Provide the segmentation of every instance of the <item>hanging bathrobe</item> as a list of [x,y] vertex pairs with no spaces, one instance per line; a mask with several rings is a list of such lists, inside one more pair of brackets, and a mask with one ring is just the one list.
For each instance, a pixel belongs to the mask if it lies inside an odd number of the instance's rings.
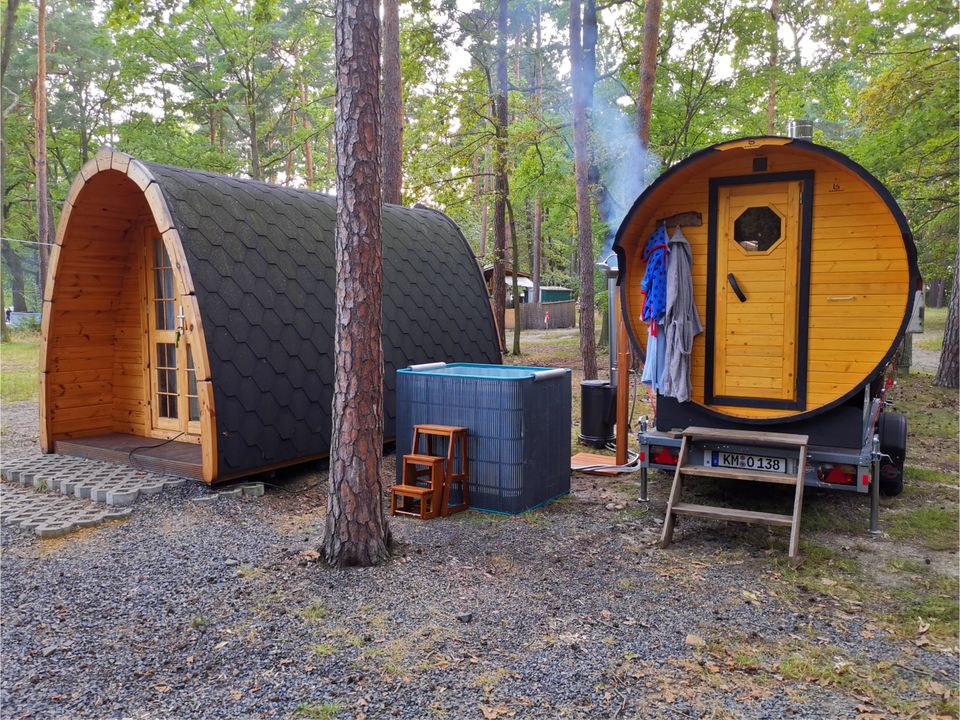
[[690,373],[690,358],[695,336],[704,331],[694,298],[692,279],[692,253],[689,243],[678,227],[670,239],[666,273],[666,306],[660,341],[664,346],[664,370],[660,385],[660,393],[684,403],[690,399],[691,386]]
[[648,337],[646,346],[645,361],[641,381],[649,385],[655,390],[659,390],[664,368],[664,356],[666,348],[662,328],[665,315],[667,296],[666,270],[668,237],[664,226],[659,226],[648,240],[641,258],[647,263],[641,287],[644,297],[641,315],[641,319],[648,324]]

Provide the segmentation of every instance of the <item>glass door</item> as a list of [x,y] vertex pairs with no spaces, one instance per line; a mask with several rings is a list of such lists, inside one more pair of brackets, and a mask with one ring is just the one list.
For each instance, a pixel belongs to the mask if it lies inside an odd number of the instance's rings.
[[188,324],[179,288],[176,283],[171,260],[162,238],[151,233],[148,237],[148,312],[150,356],[148,360],[151,393],[150,404],[153,430],[177,433],[200,434],[200,413],[196,377],[190,340],[187,330]]

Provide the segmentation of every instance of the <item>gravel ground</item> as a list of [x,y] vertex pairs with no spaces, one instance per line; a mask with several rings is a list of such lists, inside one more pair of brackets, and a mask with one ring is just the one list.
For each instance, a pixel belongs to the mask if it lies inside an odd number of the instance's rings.
[[639,505],[632,485],[577,477],[573,495],[528,515],[508,518],[471,512],[426,523],[404,518],[391,523],[398,544],[392,561],[374,569],[333,570],[315,562],[314,547],[323,522],[324,485],[294,496],[275,489],[263,498],[198,507],[184,500],[203,491],[194,485],[139,503],[129,521],[46,542],[5,527],[2,539],[2,718],[275,718],[279,717],[518,718],[672,717],[817,718],[853,717],[871,707],[858,692],[781,677],[777,664],[794,652],[823,649],[830,663],[904,663],[890,675],[897,701],[923,697],[916,673],[950,683],[956,669],[956,655],[913,647],[914,657],[838,599],[809,591],[787,601],[769,578],[786,541],[780,532],[756,531],[745,552],[727,553],[732,531],[683,528],[670,552],[654,549],[663,505]]
[[39,420],[38,403],[31,401],[4,403],[0,409],[0,443],[2,447],[3,459],[7,461],[13,458],[17,458],[36,454],[39,450],[38,434]]

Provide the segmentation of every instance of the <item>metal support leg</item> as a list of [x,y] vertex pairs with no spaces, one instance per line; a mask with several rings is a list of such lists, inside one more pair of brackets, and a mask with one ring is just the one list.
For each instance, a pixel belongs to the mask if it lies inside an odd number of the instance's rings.
[[872,474],[870,490],[870,526],[868,532],[872,535],[880,535],[881,531],[879,527],[879,493],[880,461],[879,436],[874,434],[872,454]]
[[[640,470],[640,494],[638,500],[640,502],[649,502],[648,489],[648,468],[644,466]],[[648,424],[646,416],[640,417],[640,431],[638,434],[638,444],[643,445],[641,439],[647,430]],[[640,462],[649,462],[649,458]]]

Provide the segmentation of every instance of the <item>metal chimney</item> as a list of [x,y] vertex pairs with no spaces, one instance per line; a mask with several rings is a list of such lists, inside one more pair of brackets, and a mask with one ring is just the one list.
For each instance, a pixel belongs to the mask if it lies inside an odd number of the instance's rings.
[[809,120],[795,119],[790,119],[788,123],[787,133],[788,137],[808,141],[813,141],[813,122]]

